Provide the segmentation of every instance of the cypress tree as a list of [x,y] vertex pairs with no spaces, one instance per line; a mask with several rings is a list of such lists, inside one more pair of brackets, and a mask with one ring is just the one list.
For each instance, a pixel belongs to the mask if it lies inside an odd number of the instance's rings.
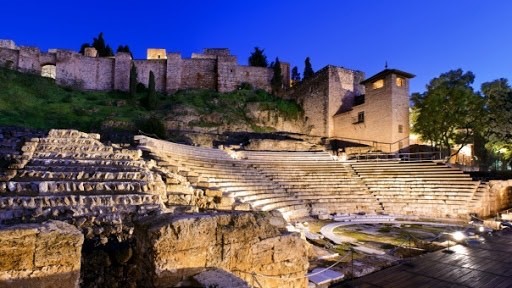
[[264,49],[259,49],[259,47],[255,47],[248,60],[249,64],[249,66],[260,67],[268,67],[268,64],[266,55],[264,53]]
[[137,89],[137,71],[136,67],[132,62],[132,65],[130,71],[129,88],[130,98],[135,101]]
[[157,99],[155,87],[155,77],[153,72],[151,71],[150,70],[148,87],[147,102],[147,108],[151,110],[153,110],[157,108]]
[[279,93],[282,89],[283,84],[282,79],[282,74],[280,62],[278,58],[276,56],[276,60],[273,64],[272,67],[274,74],[273,72],[273,76],[271,80],[271,86],[274,93]]
[[291,75],[292,85],[294,85],[300,82],[301,80],[300,73],[298,71],[297,65],[292,68]]
[[313,71],[312,66],[310,62],[310,58],[308,56],[305,60],[305,66],[303,74],[303,78],[304,80],[310,78],[314,73],[314,69]]

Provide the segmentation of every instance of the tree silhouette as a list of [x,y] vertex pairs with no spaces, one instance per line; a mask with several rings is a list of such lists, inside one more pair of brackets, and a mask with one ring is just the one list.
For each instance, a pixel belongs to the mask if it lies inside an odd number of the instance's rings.
[[305,60],[305,66],[303,74],[303,78],[304,80],[310,78],[314,73],[314,71],[310,62],[310,58],[308,56]]
[[255,47],[249,58],[248,57],[249,66],[260,67],[268,67],[268,65],[267,58],[264,53],[264,49],[259,49],[259,47]]
[[271,83],[272,91],[277,94],[278,93],[282,90],[283,83],[282,78],[282,74],[281,65],[279,60],[276,56],[276,59],[272,66],[273,72],[273,76],[271,80]]
[[301,81],[300,72],[299,74],[297,66],[292,67],[291,76],[292,85],[294,85],[300,82]]

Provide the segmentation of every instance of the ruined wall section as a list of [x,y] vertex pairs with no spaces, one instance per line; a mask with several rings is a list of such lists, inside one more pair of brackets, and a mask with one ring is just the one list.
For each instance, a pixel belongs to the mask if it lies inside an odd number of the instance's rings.
[[41,64],[39,60],[39,57],[41,53],[39,49],[34,47],[20,47],[19,49],[18,70],[22,72],[38,74],[42,73],[41,72]]
[[352,109],[355,96],[364,94],[364,86],[359,84],[364,78],[364,73],[359,71],[351,70],[340,67],[328,66],[329,74],[329,97],[328,110],[326,111],[328,114],[328,137],[335,137],[343,134],[343,130],[340,129],[335,125],[334,116],[341,111],[347,111]]
[[175,92],[181,88],[182,72],[182,59],[180,53],[167,53],[166,72],[166,92],[171,93]]
[[240,82],[237,76],[237,67],[236,58],[219,57],[217,60],[217,72],[216,70],[217,76],[217,88],[219,92],[227,92],[235,90],[240,83]]
[[0,67],[4,67],[10,69],[15,69],[18,67],[19,55],[19,50],[16,50],[8,48],[4,48],[0,47]]
[[56,78],[57,84],[65,86],[70,86],[86,90],[112,90],[113,76],[114,59],[110,58],[94,58],[85,56],[70,51],[58,50],[55,52],[56,58]]
[[114,75],[114,90],[129,91],[130,71],[132,63],[132,59],[129,53],[119,53],[115,56]]
[[250,84],[254,87],[258,87],[256,88],[262,89],[268,92],[271,91],[270,81],[273,76],[273,72],[271,69],[263,67],[241,66],[237,66],[237,78],[240,84],[245,82]]
[[[160,53],[160,59],[138,60],[133,61],[129,53],[120,52],[114,57],[104,58],[96,57],[92,54],[87,56],[71,51],[53,49],[46,53],[42,53],[38,48],[28,47],[16,47],[11,40],[0,40],[0,65],[23,72],[27,72],[41,75],[42,65],[55,65],[55,75],[57,84],[61,85],[72,86],[78,89],[93,90],[114,90],[129,91],[130,70],[132,63],[138,67],[138,82],[142,83],[147,86],[149,78],[149,71],[154,71],[157,91],[172,93],[180,89],[212,89],[221,92],[227,92],[235,90],[239,85],[245,82],[258,89],[271,90],[270,83],[273,73],[272,68],[242,66],[238,65],[236,56],[230,54],[229,49],[206,48],[203,53],[194,53],[190,59],[182,59],[179,53],[168,53],[166,58],[161,56],[165,49],[152,49]],[[289,86],[289,63],[282,62],[283,82],[285,87]]]
[[151,70],[155,77],[155,89],[158,91],[166,91],[166,84],[167,64],[165,59],[160,60],[134,60],[134,64],[137,69],[137,79],[138,83],[143,83],[148,89],[149,81],[149,76]]
[[58,221],[48,221],[41,224],[26,224],[0,228],[0,287],[79,287],[81,261],[81,250],[84,238],[80,231],[70,224]]
[[307,288],[308,249],[306,241],[300,238],[299,234],[283,233],[277,227],[272,225],[272,221],[283,221],[282,218],[274,220],[272,215],[268,213],[234,212],[234,213],[219,212],[214,214],[192,214],[175,216],[171,214],[164,214],[142,220],[134,232],[137,244],[134,254],[141,264],[143,274],[138,284],[142,286],[161,287],[189,287],[187,280],[194,275],[214,267],[231,273],[253,285],[258,283],[257,287]]
[[296,99],[297,102],[303,107],[305,119],[310,127],[312,136],[316,136],[327,137],[329,130],[328,126],[329,122],[327,111],[328,111],[329,101],[329,67],[325,67],[316,73],[310,78],[295,86],[285,97],[286,98]]
[[209,89],[216,90],[217,86],[216,71],[216,59],[183,59],[181,69],[181,82],[180,89]]

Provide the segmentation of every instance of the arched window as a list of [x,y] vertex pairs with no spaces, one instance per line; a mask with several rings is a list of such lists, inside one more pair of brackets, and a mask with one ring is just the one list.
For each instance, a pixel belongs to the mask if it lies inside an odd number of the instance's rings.
[[41,67],[41,75],[42,77],[46,77],[54,79],[56,78],[56,66],[51,64],[49,64]]

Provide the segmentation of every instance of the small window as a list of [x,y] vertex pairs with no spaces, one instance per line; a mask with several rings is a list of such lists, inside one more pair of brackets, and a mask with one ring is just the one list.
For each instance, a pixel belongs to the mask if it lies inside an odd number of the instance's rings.
[[398,133],[403,133],[403,125],[398,125]]
[[396,80],[396,86],[401,87],[405,86],[405,79],[400,77],[397,77]]
[[363,112],[359,112],[358,115],[357,122],[359,123],[363,123],[365,119],[364,110]]
[[384,79],[379,79],[381,80],[378,80],[372,83],[372,89],[378,89],[383,87],[384,85]]

